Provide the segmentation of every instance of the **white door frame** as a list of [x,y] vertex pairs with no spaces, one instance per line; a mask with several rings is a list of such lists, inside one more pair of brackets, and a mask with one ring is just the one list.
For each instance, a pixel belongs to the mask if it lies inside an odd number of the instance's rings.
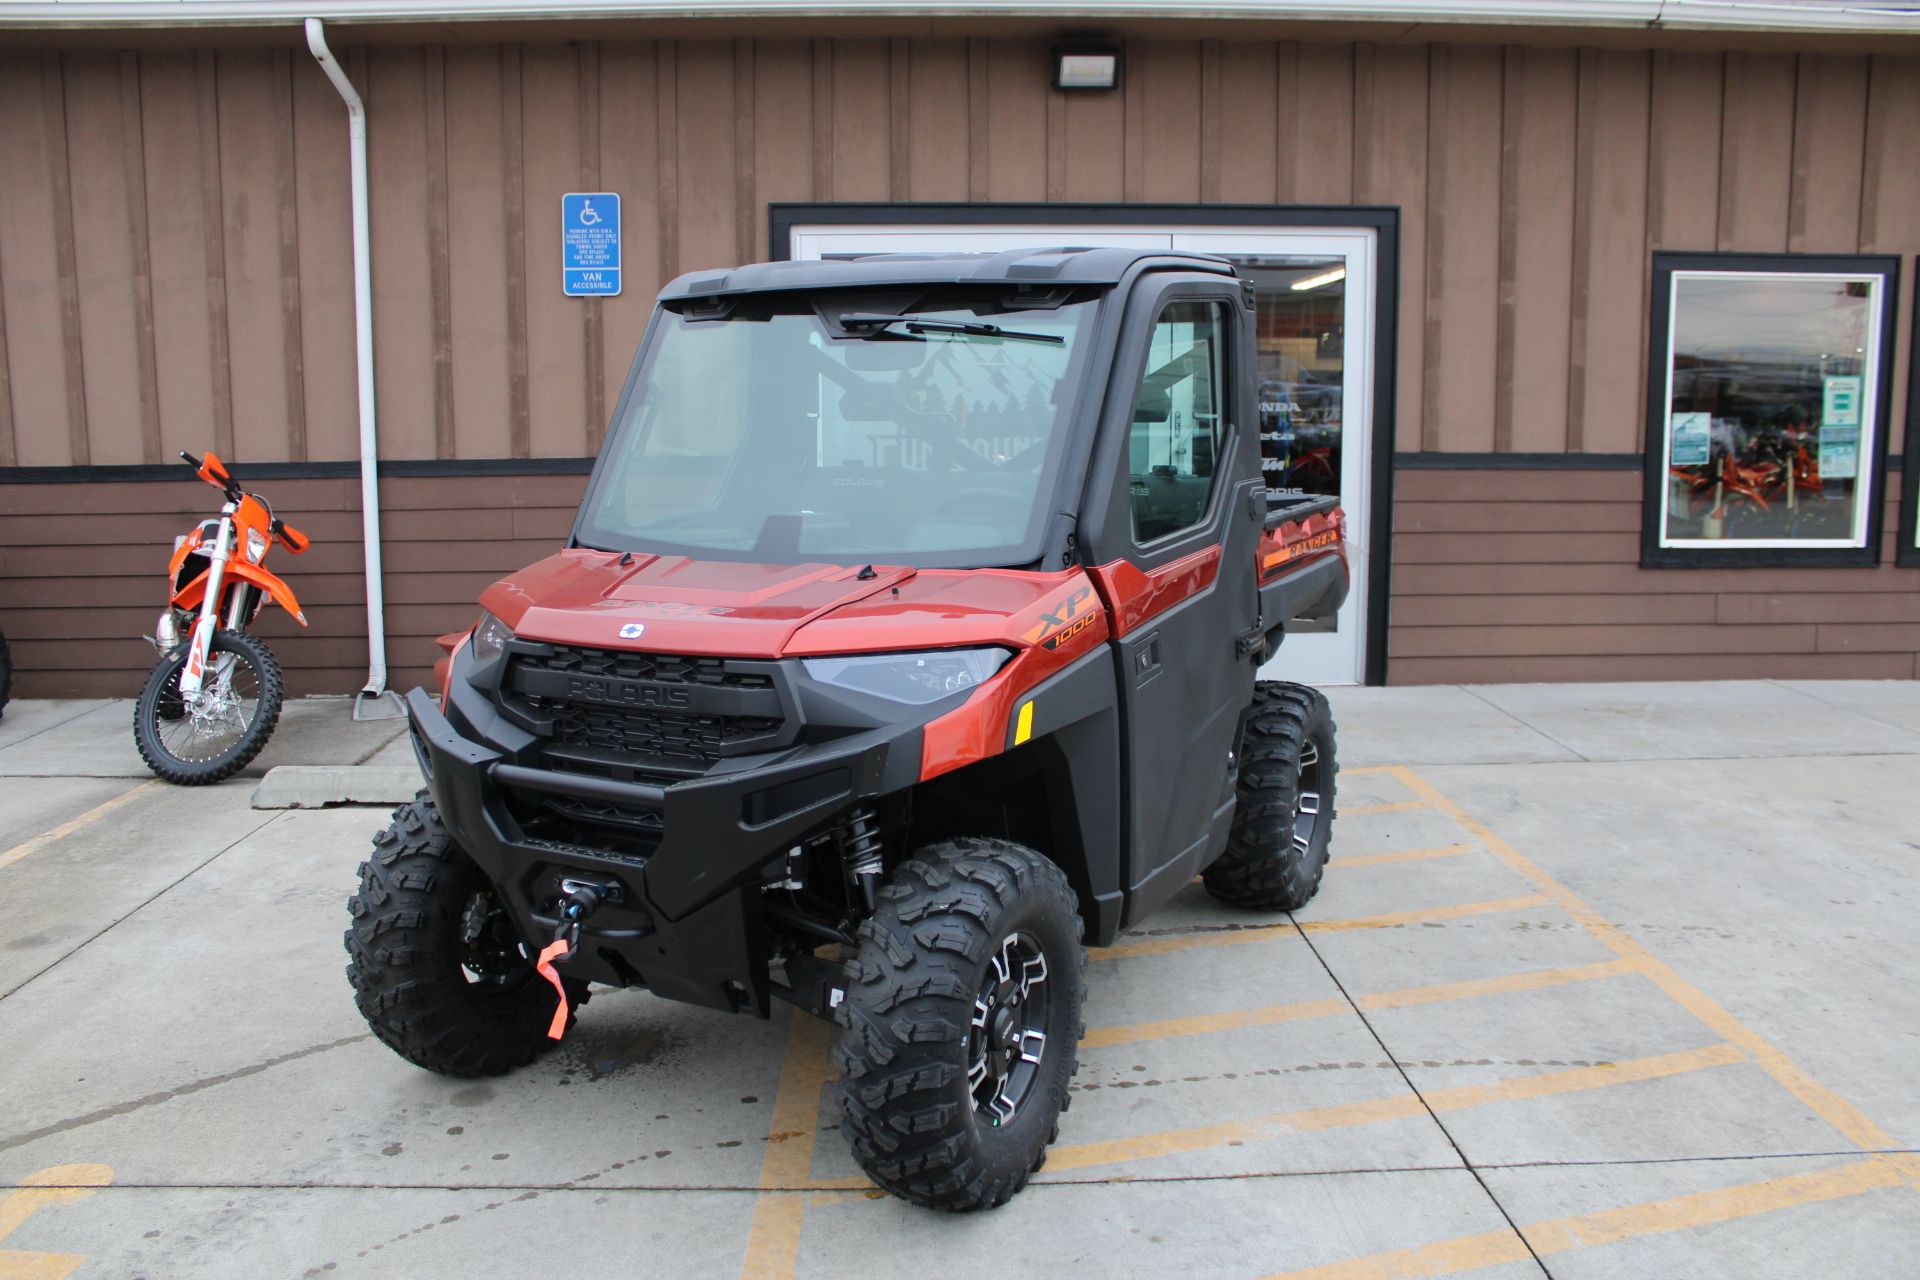
[[771,249],[775,259],[823,257],[837,254],[1007,248],[1009,235],[1025,235],[1035,244],[1071,243],[1096,247],[1177,247],[1233,253],[1237,239],[1248,253],[1364,253],[1368,279],[1347,293],[1348,368],[1360,367],[1345,388],[1350,408],[1356,398],[1367,409],[1366,429],[1372,438],[1350,456],[1364,462],[1364,484],[1346,467],[1342,501],[1348,515],[1351,562],[1356,570],[1350,626],[1343,616],[1341,633],[1353,646],[1345,682],[1385,683],[1393,434],[1398,212],[1397,208],[1201,206],[778,204],[771,207]]

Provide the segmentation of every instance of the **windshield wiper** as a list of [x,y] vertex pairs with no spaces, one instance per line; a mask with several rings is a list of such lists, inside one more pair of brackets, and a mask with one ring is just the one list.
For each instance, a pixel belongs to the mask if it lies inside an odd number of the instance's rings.
[[989,323],[894,315],[855,313],[837,317],[841,327],[848,330],[865,330],[857,336],[872,338],[885,334],[896,325],[916,336],[931,332],[1061,344],[1065,341],[1061,335],[1007,330]]

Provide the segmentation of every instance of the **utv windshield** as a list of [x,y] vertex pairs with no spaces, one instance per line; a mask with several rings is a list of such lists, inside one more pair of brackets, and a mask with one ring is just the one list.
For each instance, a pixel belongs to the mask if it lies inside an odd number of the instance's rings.
[[965,567],[1030,563],[1035,560],[1081,377],[1096,302],[1073,300],[1051,309],[1010,309],[978,289],[901,312],[902,299],[863,298],[857,307],[823,306],[824,319],[807,299],[757,303],[757,312],[708,321],[662,312],[622,419],[616,425],[576,530],[577,542],[593,547],[781,564],[815,561]]

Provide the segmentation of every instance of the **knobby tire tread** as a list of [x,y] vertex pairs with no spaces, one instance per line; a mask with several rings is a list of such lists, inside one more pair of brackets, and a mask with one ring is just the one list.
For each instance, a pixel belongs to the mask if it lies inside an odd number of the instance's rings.
[[[1292,911],[1304,906],[1317,892],[1324,872],[1333,820],[1337,764],[1332,713],[1323,693],[1304,685],[1265,681],[1258,683],[1241,750],[1237,779],[1237,803],[1226,849],[1203,873],[1204,886],[1215,899],[1233,905],[1272,911]],[[1294,844],[1293,809],[1301,786],[1301,751],[1310,737],[1319,744],[1322,782],[1320,818],[1308,849],[1302,853]]]
[[[1041,1165],[1066,1105],[1083,1025],[1085,958],[1075,894],[1058,866],[1030,849],[999,839],[963,838],[930,845],[899,866],[879,895],[878,909],[858,930],[859,945],[847,969],[847,997],[835,1013],[843,1032],[835,1051],[843,1129],[864,1172],[886,1191],[925,1207],[958,1212],[997,1207],[1017,1193]],[[976,995],[990,955],[1011,928],[1054,936],[1063,956],[1048,950],[1049,981],[1065,1005],[1051,1014],[1048,1054],[1057,1051],[1021,1110],[1004,1130],[980,1125],[967,1083],[967,1039]]]
[[[395,810],[392,823],[375,837],[372,855],[359,866],[359,888],[346,902],[353,922],[342,937],[351,962],[345,968],[359,1009],[373,1034],[402,1058],[435,1073],[464,1078],[498,1076],[529,1063],[556,1043],[546,1035],[557,1001],[550,984],[533,974],[511,991],[484,1000],[465,979],[460,966],[462,918],[470,896],[487,885],[481,871],[452,840],[425,790]],[[568,1029],[587,998],[586,983],[566,979],[569,996]]]
[[168,751],[160,738],[155,721],[163,717],[161,703],[171,685],[178,706],[177,669],[185,663],[184,648],[173,657],[161,659],[151,671],[134,708],[134,737],[142,759],[156,776],[172,784],[186,786],[210,785],[224,780],[252,763],[271,737],[284,706],[284,685],[281,670],[269,647],[249,633],[222,628],[215,631],[209,654],[225,650],[245,657],[255,668],[259,676],[258,715],[238,742],[212,761],[184,762]]

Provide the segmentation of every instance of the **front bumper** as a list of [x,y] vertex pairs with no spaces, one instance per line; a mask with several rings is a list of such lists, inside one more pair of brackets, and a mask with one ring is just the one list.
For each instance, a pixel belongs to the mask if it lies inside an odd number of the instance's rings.
[[[616,890],[585,924],[579,946],[566,963],[570,976],[616,986],[644,985],[660,996],[729,1011],[750,1008],[765,1017],[769,1002],[768,935],[760,909],[767,869],[797,841],[851,806],[908,787],[919,777],[921,723],[868,728],[825,742],[729,760],[704,776],[663,786],[538,767],[527,754],[485,740],[497,719],[485,696],[456,674],[449,687],[449,714],[419,687],[407,694],[412,739],[440,815],[454,839],[491,880],[531,946],[541,946],[557,927],[563,880],[581,877]],[[549,794],[660,812],[662,833],[657,847],[644,855],[530,837],[515,816],[509,795]]]

